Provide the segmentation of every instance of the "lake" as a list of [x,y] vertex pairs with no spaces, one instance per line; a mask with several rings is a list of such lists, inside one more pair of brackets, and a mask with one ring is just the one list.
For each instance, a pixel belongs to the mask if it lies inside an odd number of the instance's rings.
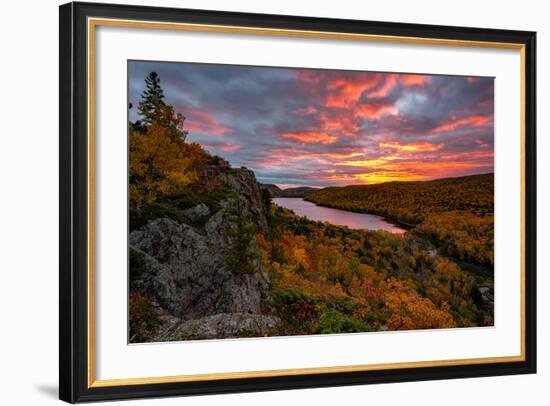
[[325,221],[335,225],[346,226],[352,229],[385,230],[392,233],[403,234],[406,230],[386,221],[384,217],[375,215],[348,211],[319,206],[302,198],[286,198],[282,197],[272,199],[274,203],[280,206],[291,210],[297,215],[302,216],[315,221]]

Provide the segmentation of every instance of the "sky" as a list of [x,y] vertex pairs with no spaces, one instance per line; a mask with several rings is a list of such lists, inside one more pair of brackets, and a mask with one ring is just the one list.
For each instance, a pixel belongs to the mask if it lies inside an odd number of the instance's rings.
[[[205,149],[228,160],[234,168],[244,166],[253,169],[259,182],[276,184],[281,187],[306,186],[320,187],[431,179],[494,172],[494,78],[314,69],[261,67],[230,65],[130,61],[128,65],[129,75],[129,101],[137,107],[144,85],[144,79],[152,70],[159,74],[166,101],[186,118],[184,126],[189,133],[187,141],[200,143]],[[132,122],[139,117],[134,106],[129,112]]]

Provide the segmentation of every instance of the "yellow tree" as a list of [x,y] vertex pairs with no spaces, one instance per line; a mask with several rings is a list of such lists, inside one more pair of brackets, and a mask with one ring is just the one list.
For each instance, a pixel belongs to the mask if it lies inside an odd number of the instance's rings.
[[447,328],[456,327],[456,323],[449,311],[449,306],[444,301],[439,310],[432,301],[419,295],[412,288],[401,281],[392,278],[387,282],[386,305],[391,310],[391,315],[387,322],[389,330],[405,330],[435,328]]
[[130,130],[130,143],[129,184],[130,199],[135,205],[155,203],[160,196],[179,192],[192,181],[194,176],[189,169],[191,160],[186,151],[185,144],[182,139],[174,137],[170,128],[155,123],[146,127],[145,131]]

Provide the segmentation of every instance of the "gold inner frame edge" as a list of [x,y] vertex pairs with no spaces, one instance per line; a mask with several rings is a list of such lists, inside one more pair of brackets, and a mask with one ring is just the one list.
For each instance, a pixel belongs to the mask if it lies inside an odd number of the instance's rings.
[[[418,368],[513,362],[521,362],[526,360],[525,335],[525,138],[526,134],[525,121],[525,68],[525,44],[515,43],[443,39],[335,32],[281,29],[220,25],[176,23],[101,18],[87,18],[87,36],[88,124],[88,271],[87,275],[88,293],[88,387],[92,388],[135,385],[252,378],[257,378],[367,371],[388,370],[402,368]],[[520,337],[521,345],[520,354],[513,356],[470,358],[464,359],[422,361],[323,367],[234,372],[227,372],[153,377],[127,378],[100,380],[95,379],[95,317],[94,238],[95,148],[95,30],[97,26],[123,27],[202,32],[209,32],[324,39],[334,39],[444,46],[473,47],[520,50],[520,80],[521,88],[520,115],[521,213],[520,323],[521,327]]]

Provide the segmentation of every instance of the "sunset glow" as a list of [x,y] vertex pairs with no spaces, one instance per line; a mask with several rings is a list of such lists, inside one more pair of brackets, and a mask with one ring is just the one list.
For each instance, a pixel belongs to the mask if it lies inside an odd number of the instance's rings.
[[[253,169],[260,182],[289,186],[324,186],[420,180],[494,172],[494,78],[285,68],[277,68],[181,63],[137,62],[129,62],[129,99],[136,106],[144,87],[144,79],[152,70],[159,74],[166,98],[186,118],[184,127],[189,133],[187,141],[199,143],[213,154],[219,155],[236,167],[244,166]],[[135,106],[130,111],[130,120],[139,119]]]

